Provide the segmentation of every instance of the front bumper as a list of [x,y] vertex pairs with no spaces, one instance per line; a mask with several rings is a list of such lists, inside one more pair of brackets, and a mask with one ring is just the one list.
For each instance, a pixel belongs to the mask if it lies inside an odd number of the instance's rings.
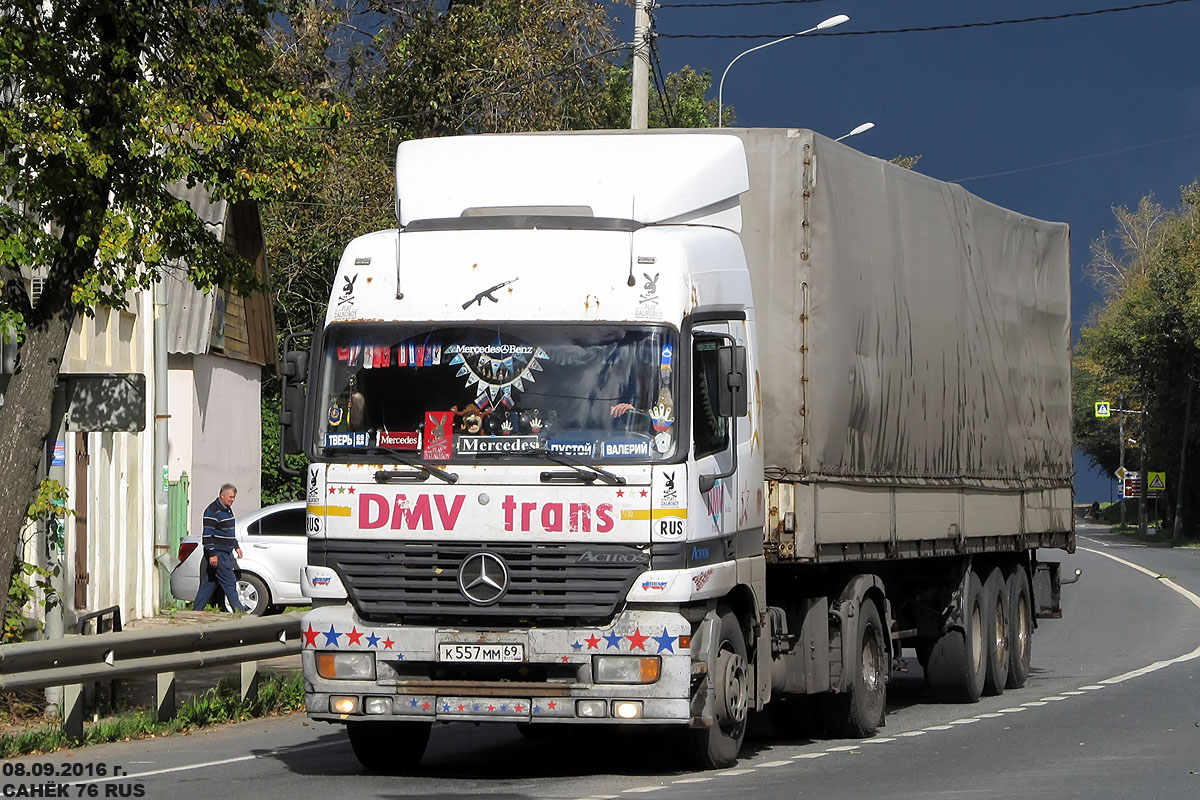
[[[362,720],[556,722],[643,724],[688,724],[692,669],[690,643],[692,624],[676,612],[653,610],[623,611],[608,625],[596,627],[468,630],[463,628],[381,625],[361,621],[349,605],[319,607],[306,614],[301,623],[307,709],[311,718],[339,722]],[[651,683],[597,683],[594,674],[597,655],[651,657],[660,659],[658,679]],[[464,664],[438,660],[439,644],[521,644],[524,660],[511,663]],[[375,658],[375,680],[345,680],[320,677],[316,661],[321,652],[371,651]],[[333,710],[333,698],[354,698],[354,713],[339,713]],[[632,719],[618,716],[619,709],[628,712],[631,702],[638,712]]]

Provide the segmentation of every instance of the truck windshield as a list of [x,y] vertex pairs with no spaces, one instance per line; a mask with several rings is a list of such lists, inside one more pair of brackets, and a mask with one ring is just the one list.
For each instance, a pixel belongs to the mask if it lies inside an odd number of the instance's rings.
[[318,453],[354,458],[353,450],[404,450],[426,461],[474,462],[549,452],[598,461],[643,462],[671,458],[676,448],[674,361],[677,337],[670,327],[593,324],[478,324],[403,326],[392,323],[333,324],[327,330],[319,379],[308,396],[319,405],[314,448]]

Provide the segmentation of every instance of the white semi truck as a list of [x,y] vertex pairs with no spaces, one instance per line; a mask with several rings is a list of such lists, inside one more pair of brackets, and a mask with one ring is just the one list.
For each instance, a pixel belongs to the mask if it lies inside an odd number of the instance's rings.
[[932,689],[965,703],[1023,685],[1029,672],[1035,619],[1058,615],[1059,563],[1038,561],[1038,549],[1073,551],[1068,229],[994,206],[955,186],[882,162],[805,129],[482,135],[404,142],[397,151],[397,228],[356,238],[342,256],[323,329],[286,359],[285,440],[305,454],[310,558],[302,579],[314,605],[302,622],[307,710],[314,719],[346,724],[354,752],[368,768],[397,769],[419,761],[433,722],[515,722],[531,732],[543,725],[655,725],[673,729],[701,768],[734,763],[751,710],[769,710],[777,727],[867,738],[883,723],[889,677],[904,648],[913,648]]

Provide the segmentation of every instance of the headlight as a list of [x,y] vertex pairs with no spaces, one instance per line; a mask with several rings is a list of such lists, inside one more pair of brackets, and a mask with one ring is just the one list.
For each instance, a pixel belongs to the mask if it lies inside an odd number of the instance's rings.
[[374,654],[365,652],[317,652],[315,656],[318,675],[323,678],[341,680],[374,680],[376,675]]
[[635,656],[593,656],[593,673],[595,682],[615,684],[647,684],[656,682],[660,674],[661,661],[658,656],[641,657]]

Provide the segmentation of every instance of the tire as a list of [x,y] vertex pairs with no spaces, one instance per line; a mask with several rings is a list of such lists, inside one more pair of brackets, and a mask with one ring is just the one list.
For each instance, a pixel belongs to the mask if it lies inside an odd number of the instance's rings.
[[1033,617],[1031,605],[1031,597],[1028,577],[1023,566],[1019,564],[1006,581],[1007,589],[1008,618],[1010,627],[1009,642],[1009,666],[1006,688],[1018,689],[1024,686],[1030,673],[1032,649]]
[[270,593],[264,582],[254,574],[244,573],[237,577],[237,590],[239,598],[248,615],[257,616],[262,616],[266,613],[271,601]]
[[886,690],[890,669],[890,665],[883,626],[877,605],[866,598],[859,608],[856,645],[852,653],[855,660],[846,667],[854,670],[849,691],[822,697],[822,711],[826,725],[831,735],[837,738],[867,738],[874,735],[883,722],[886,711]]
[[1011,627],[1008,616],[1008,594],[1007,587],[1002,571],[994,567],[984,584],[984,628],[987,652],[986,656],[987,662],[983,694],[990,696],[998,696],[1005,690],[1008,678],[1010,660],[1009,645],[1011,633]]
[[964,579],[966,587],[962,600],[963,610],[962,625],[945,631],[936,641],[930,653],[926,676],[931,689],[945,699],[957,702],[973,703],[978,701],[982,692],[986,670],[986,649],[983,633],[984,619],[983,596],[978,577],[969,570]]
[[347,724],[347,731],[352,749],[357,759],[363,767],[372,772],[395,773],[415,767],[424,755],[432,725],[428,722],[353,722]]
[[714,631],[717,640],[710,649],[707,677],[700,681],[697,692],[707,693],[710,684],[713,690],[714,706],[711,710],[712,726],[686,731],[687,753],[692,764],[701,769],[713,769],[735,765],[744,740],[747,726],[750,685],[747,649],[743,631],[736,615],[728,607],[720,606],[717,611],[718,621]]
[[805,695],[774,696],[767,707],[768,715],[775,733],[779,738],[791,741],[816,739],[824,732],[824,726],[815,696]]

